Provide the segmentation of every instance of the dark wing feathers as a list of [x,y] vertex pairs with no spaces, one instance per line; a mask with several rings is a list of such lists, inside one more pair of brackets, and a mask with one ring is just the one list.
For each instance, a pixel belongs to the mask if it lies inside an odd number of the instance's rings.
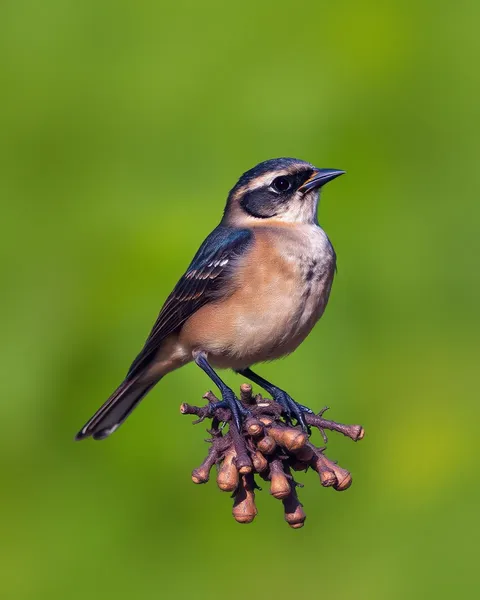
[[223,226],[219,226],[205,239],[186,272],[179,281],[165,303],[142,350],[131,366],[126,379],[134,376],[152,360],[163,339],[176,330],[195,312],[202,306],[218,297],[218,292],[228,281],[237,257],[244,253],[249,246],[253,235],[249,229],[236,229]]

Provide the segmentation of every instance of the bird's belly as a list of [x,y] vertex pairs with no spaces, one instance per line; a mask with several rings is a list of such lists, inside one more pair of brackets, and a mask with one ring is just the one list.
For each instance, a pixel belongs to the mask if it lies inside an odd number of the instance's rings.
[[282,275],[265,285],[256,288],[248,286],[240,293],[234,294],[229,300],[210,304],[199,310],[185,326],[182,335],[192,350],[200,349],[206,352],[212,365],[222,368],[240,369],[259,362],[272,360],[293,352],[309,333],[325,309],[331,284],[331,279],[326,278],[307,287],[294,285]]
[[238,318],[236,326],[237,336],[247,356],[249,364],[271,360],[284,356],[294,351],[308,335],[324,311],[328,297],[328,293],[324,285],[316,284],[309,288],[298,288],[290,291],[286,294],[276,296],[272,294],[262,300],[257,311],[245,314]]

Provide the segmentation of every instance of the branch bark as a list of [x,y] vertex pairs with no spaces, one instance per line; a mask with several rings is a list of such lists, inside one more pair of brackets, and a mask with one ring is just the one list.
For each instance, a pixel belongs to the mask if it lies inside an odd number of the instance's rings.
[[[310,440],[310,435],[297,426],[286,423],[282,416],[282,406],[259,395],[253,396],[251,384],[243,383],[240,388],[240,400],[252,415],[245,420],[241,431],[230,425],[232,415],[229,409],[212,407],[220,401],[210,390],[202,397],[208,401],[207,405],[200,407],[182,403],[180,409],[182,414],[196,416],[195,424],[208,419],[212,420],[211,427],[208,431],[212,438],[206,441],[210,444],[209,453],[201,465],[192,472],[192,480],[197,484],[206,483],[209,479],[211,470],[214,465],[218,466],[217,484],[222,491],[233,492],[234,504],[232,514],[239,523],[249,523],[255,518],[257,511],[255,504],[256,475],[269,482],[271,495],[283,502],[286,523],[294,529],[303,527],[306,517],[296,491],[299,484],[292,478],[291,469],[295,471],[313,469],[318,473],[322,486],[331,487],[337,491],[343,491],[350,487],[352,480],[351,474],[325,456],[325,447],[317,447]],[[326,445],[327,441],[326,430],[338,432],[354,441],[364,439],[364,429],[359,425],[347,425],[324,419],[325,408],[316,415],[306,413],[305,418],[308,425],[319,430]],[[228,425],[228,430],[220,425]]]

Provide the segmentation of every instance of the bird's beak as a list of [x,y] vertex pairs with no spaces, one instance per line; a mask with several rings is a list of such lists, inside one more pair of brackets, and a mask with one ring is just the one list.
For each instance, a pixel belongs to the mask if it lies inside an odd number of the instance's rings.
[[304,193],[313,189],[317,189],[321,187],[330,181],[345,173],[346,172],[342,170],[328,169],[317,169],[311,178],[306,181],[299,189],[299,191]]

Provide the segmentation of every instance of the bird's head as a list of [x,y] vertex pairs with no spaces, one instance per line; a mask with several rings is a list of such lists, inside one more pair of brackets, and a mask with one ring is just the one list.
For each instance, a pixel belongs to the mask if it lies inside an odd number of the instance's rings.
[[315,223],[320,189],[328,182],[341,175],[344,171],[332,169],[318,169],[311,164],[297,159],[289,158],[279,158],[265,161],[243,174],[229,194],[222,223],[237,226],[247,226],[252,224],[272,220],[290,223]]

